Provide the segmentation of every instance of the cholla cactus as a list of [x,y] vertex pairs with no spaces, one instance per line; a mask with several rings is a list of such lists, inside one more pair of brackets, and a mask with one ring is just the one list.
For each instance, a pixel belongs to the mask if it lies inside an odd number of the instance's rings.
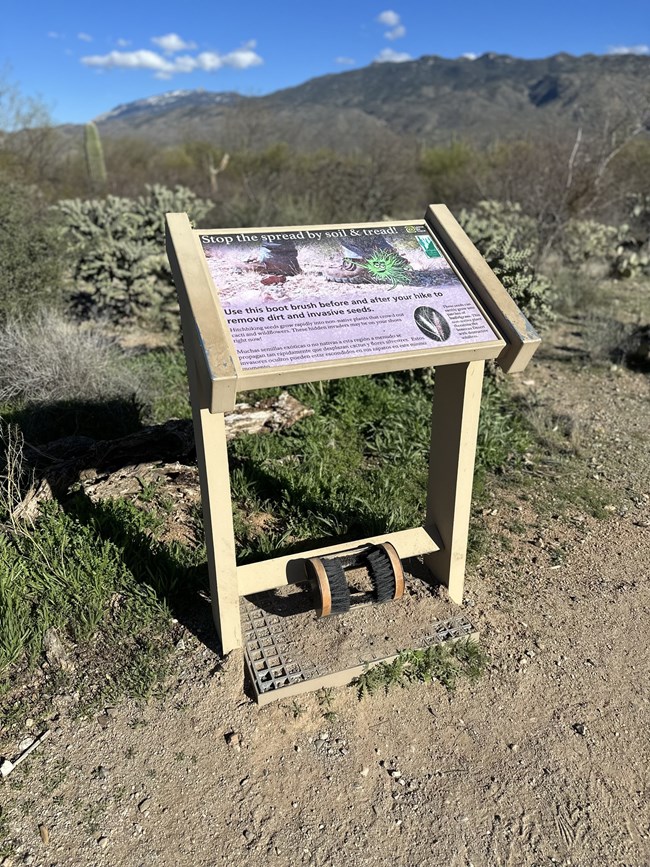
[[76,248],[76,259],[73,276],[80,284],[74,299],[77,310],[88,316],[105,316],[116,324],[134,324],[166,330],[174,328],[177,323],[177,309],[174,289],[164,247],[164,213],[171,211],[188,211],[194,219],[202,219],[213,205],[208,201],[201,200],[186,188],[177,187],[173,190],[160,185],[146,186],[146,194],[135,199],[109,196],[104,199],[60,201],[57,206]]
[[549,280],[537,271],[535,265],[538,243],[535,221],[522,213],[518,203],[483,201],[473,209],[460,211],[460,221],[466,231],[513,299],[536,325],[553,318],[550,302],[551,285]]
[[592,262],[605,264],[609,266],[615,253],[617,246],[622,242],[622,228],[608,225],[592,220],[581,220],[573,219],[568,222],[557,244],[558,249],[565,263],[573,267],[579,267],[588,263]]
[[650,195],[636,194],[630,198],[630,226],[625,226],[612,265],[612,272],[614,276],[624,278],[650,274]]

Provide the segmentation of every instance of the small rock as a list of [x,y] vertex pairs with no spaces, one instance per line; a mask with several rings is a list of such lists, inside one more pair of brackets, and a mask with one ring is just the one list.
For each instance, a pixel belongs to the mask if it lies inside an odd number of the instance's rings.
[[141,813],[143,813],[149,810],[151,803],[151,798],[147,797],[138,803],[138,808]]
[[330,736],[328,732],[321,732],[319,735],[319,740],[324,741],[328,740]]
[[39,824],[39,833],[42,841],[45,846],[48,846],[50,841],[49,835],[49,831],[48,827],[44,824]]
[[43,648],[47,661],[52,668],[60,669],[65,672],[70,672],[74,670],[74,666],[66,650],[62,640],[58,632],[54,627],[50,627],[45,633],[43,639]]
[[91,777],[94,779],[105,780],[108,776],[108,771],[106,767],[101,764],[92,770]]
[[240,750],[240,745],[241,741],[239,733],[232,731],[225,735],[226,744],[231,747],[232,747],[238,751]]
[[105,713],[101,713],[103,714],[98,715],[97,720],[98,724],[103,728],[107,728],[110,722],[110,717]]
[[518,745],[515,743],[511,743],[509,744],[508,745],[508,749],[509,749],[513,752],[519,751],[518,750]]
[[34,719],[30,718],[26,719],[25,724],[26,728],[31,728],[33,727],[35,723]]
[[363,767],[360,773],[363,777],[367,777],[369,773],[369,767]]
[[402,775],[400,771],[398,770],[391,770],[390,772],[389,770],[389,775],[394,779],[400,779]]
[[98,844],[100,848],[105,849],[108,845],[108,838],[105,836],[100,836],[97,841],[97,845]]
[[243,832],[243,836],[247,843],[251,843],[255,840],[255,836],[249,829],[245,829]]
[[573,726],[574,731],[578,734],[582,736],[586,735],[586,726],[582,723],[575,723]]
[[118,714],[118,710],[117,708],[113,706],[109,706],[104,709],[104,713],[110,718],[112,719],[116,718]]

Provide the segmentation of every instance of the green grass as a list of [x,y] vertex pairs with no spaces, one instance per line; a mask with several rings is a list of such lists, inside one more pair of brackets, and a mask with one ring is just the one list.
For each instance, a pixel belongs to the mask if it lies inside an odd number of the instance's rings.
[[437,644],[424,649],[402,651],[392,662],[382,662],[368,669],[355,682],[360,698],[373,695],[380,691],[388,692],[393,686],[404,687],[415,682],[430,683],[435,680],[450,691],[454,691],[460,679],[475,681],[482,675],[489,661],[486,653],[479,643],[468,640],[453,643]]
[[[80,708],[115,701],[125,694],[145,699],[166,675],[172,646],[169,602],[202,579],[202,570],[195,567],[202,553],[158,542],[151,532],[158,518],[122,500],[107,501],[96,507],[82,499],[71,504],[69,514],[56,504],[47,504],[35,524],[0,534],[0,618],[4,626],[0,633],[0,692],[8,691],[19,675],[42,658],[44,637],[48,629],[55,628],[69,647],[76,670],[69,674],[54,671],[49,684],[50,691],[68,691],[71,680],[80,695]],[[13,724],[32,711],[28,700],[3,709],[0,721]]]
[[[314,414],[290,429],[263,436],[241,436],[230,444],[235,528],[240,556],[243,561],[271,556],[304,541],[335,536],[349,539],[416,526],[423,519],[428,466],[432,389],[425,377],[379,376],[305,385],[292,390],[295,396],[314,409]],[[480,487],[485,474],[515,461],[530,445],[532,440],[507,394],[488,379],[485,388],[477,457],[477,479]],[[251,521],[251,516],[263,516],[265,520]]]
[[131,372],[142,385],[139,397],[142,404],[141,418],[144,423],[151,424],[162,423],[172,418],[191,419],[191,410],[184,353],[180,350],[158,350],[127,359],[126,363]]

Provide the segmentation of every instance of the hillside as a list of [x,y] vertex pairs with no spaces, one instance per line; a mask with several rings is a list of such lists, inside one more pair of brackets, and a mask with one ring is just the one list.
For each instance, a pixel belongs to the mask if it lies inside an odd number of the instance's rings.
[[296,148],[308,150],[329,147],[346,150],[362,148],[379,137],[390,140],[413,139],[432,145],[463,137],[478,143],[552,130],[571,131],[580,125],[587,130],[601,129],[604,123],[614,124],[627,114],[641,119],[650,128],[650,56],[557,55],[544,59],[526,60],[490,53],[473,60],[427,56],[406,63],[374,64],[361,69],[323,76],[262,97],[245,97],[201,91],[178,91],[118,107],[97,120],[103,136],[137,136],[168,144],[190,139],[220,139],[227,147],[262,146],[278,140],[291,141]]

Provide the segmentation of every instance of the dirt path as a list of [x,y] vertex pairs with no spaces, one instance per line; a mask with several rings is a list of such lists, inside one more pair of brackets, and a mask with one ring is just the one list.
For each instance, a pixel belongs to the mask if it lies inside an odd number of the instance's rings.
[[[326,699],[313,695],[259,709],[240,692],[240,662],[234,655],[216,671],[214,655],[188,633],[178,649],[178,676],[164,700],[141,710],[128,704],[91,719],[73,722],[63,709],[52,735],[24,769],[16,770],[0,788],[4,821],[17,845],[17,854],[0,863],[67,867],[93,865],[211,867],[215,865],[433,865],[514,867],[551,864],[641,867],[650,863],[650,650],[646,639],[650,591],[650,377],[621,370],[579,367],[567,351],[550,348],[523,376],[517,387],[544,405],[544,416],[557,418],[593,470],[591,482],[606,494],[609,518],[595,519],[575,509],[555,509],[533,487],[523,496],[507,488],[486,517],[490,548],[468,580],[467,606],[491,654],[492,666],[481,680],[450,695],[438,686],[416,686],[359,702],[353,689],[338,690]],[[42,844],[38,825],[49,829],[49,846]]]

